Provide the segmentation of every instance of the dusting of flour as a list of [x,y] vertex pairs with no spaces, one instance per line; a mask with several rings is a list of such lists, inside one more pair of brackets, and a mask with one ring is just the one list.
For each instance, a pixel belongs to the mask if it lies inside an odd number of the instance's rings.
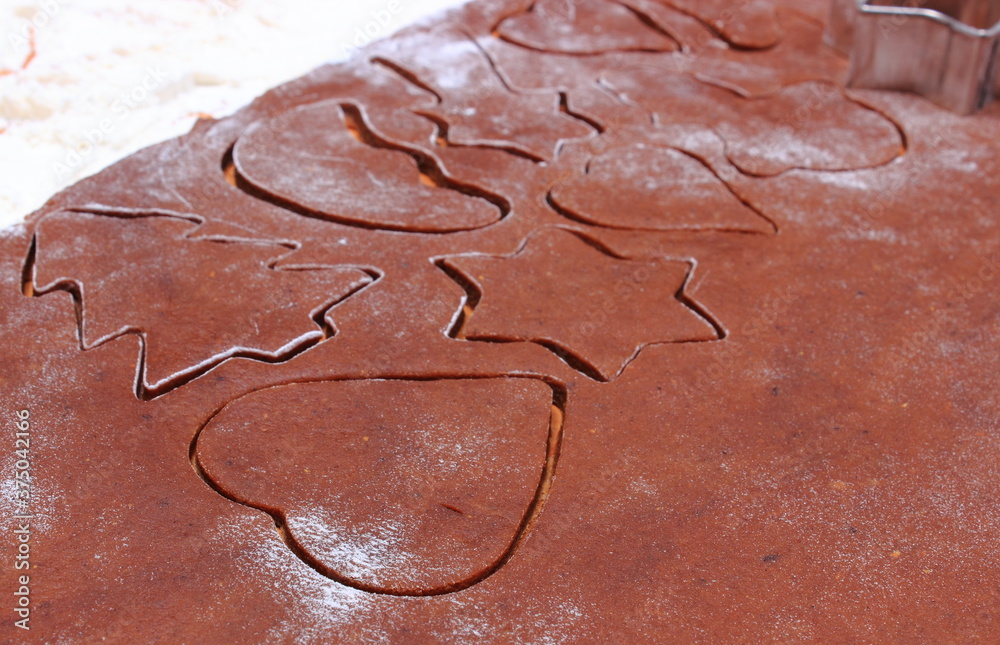
[[461,4],[463,0],[357,0],[348,3],[319,0],[179,0],[167,3],[135,3],[124,0],[91,0],[85,3],[72,0],[0,0],[0,177],[0,229],[13,224],[43,204],[52,194],[144,147],[187,132],[199,116],[223,117],[272,87],[303,74],[325,62],[344,59],[367,40],[380,38],[428,14]]

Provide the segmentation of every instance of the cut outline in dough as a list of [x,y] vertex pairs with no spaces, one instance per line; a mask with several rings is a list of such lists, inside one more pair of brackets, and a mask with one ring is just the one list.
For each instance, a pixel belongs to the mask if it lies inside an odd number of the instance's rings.
[[[697,343],[724,341],[729,334],[725,328],[704,305],[698,302],[686,292],[694,278],[698,263],[694,257],[683,258],[664,256],[656,256],[652,258],[635,258],[618,254],[603,243],[580,230],[558,226],[545,226],[534,231],[523,239],[515,251],[508,254],[495,254],[474,252],[444,255],[432,258],[432,263],[463,289],[465,293],[457,310],[444,333],[450,338],[466,342],[515,343],[533,343],[543,347],[554,354],[571,368],[592,380],[601,383],[610,383],[617,379],[648,346]],[[462,337],[461,333],[483,298],[483,289],[460,268],[448,261],[454,258],[468,258],[515,259],[525,251],[531,239],[538,235],[554,231],[560,231],[572,235],[588,246],[613,259],[633,262],[656,261],[678,262],[688,265],[686,275],[674,297],[678,303],[709,326],[715,332],[716,338],[703,340],[649,341],[639,345],[614,374],[604,376],[598,368],[577,351],[565,347],[557,341],[545,338],[522,339],[518,338],[504,339],[489,337]]]
[[77,279],[61,280],[39,287],[35,278],[35,268],[37,260],[37,230],[32,236],[32,241],[23,265],[21,291],[27,297],[42,297],[55,292],[66,292],[72,298],[76,315],[76,332],[80,351],[89,351],[126,336],[138,336],[140,348],[137,361],[134,394],[139,400],[148,401],[160,397],[201,377],[231,359],[242,358],[270,364],[280,364],[290,361],[314,347],[334,337],[337,333],[335,326],[327,318],[329,312],[347,300],[381,281],[383,274],[379,269],[349,265],[307,265],[281,264],[284,260],[295,254],[301,247],[301,243],[290,240],[228,237],[224,236],[199,236],[195,234],[207,220],[199,215],[159,209],[133,209],[90,206],[60,209],[49,214],[78,214],[126,219],[161,217],[192,223],[193,227],[184,234],[183,239],[228,244],[250,244],[278,246],[287,250],[272,258],[264,267],[270,271],[306,271],[330,269],[353,269],[368,276],[369,281],[341,296],[324,303],[309,312],[309,316],[318,327],[318,333],[299,338],[272,352],[236,347],[175,373],[153,384],[148,383],[146,366],[148,358],[146,334],[144,330],[128,325],[88,343],[85,337],[84,287]]
[[[427,597],[444,595],[465,590],[487,579],[506,565],[515,554],[539,520],[551,492],[561,450],[566,413],[567,389],[560,381],[544,376],[521,374],[482,374],[478,375],[417,377],[413,376],[337,377],[294,380],[265,386],[251,390],[225,403],[212,412],[196,431],[189,444],[188,459],[196,475],[210,488],[224,498],[236,504],[262,512],[271,518],[283,542],[296,557],[320,575],[357,590],[376,595],[403,597]],[[552,401],[544,464],[535,492],[509,546],[504,552],[479,575],[461,582],[416,593],[397,592],[359,583],[335,572],[320,562],[298,543],[287,526],[287,519],[283,512],[268,510],[248,500],[242,500],[227,491],[207,474],[198,457],[198,443],[204,431],[223,410],[249,396],[269,390],[303,384],[349,382],[383,381],[415,382],[496,379],[523,379],[541,382],[552,390]]]

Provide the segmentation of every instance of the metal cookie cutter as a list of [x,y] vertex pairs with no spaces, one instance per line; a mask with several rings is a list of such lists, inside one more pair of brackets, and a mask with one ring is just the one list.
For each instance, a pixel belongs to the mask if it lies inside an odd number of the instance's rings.
[[826,36],[827,43],[850,56],[848,87],[901,90],[919,93],[940,106],[962,114],[970,114],[980,109],[1000,94],[1000,78],[997,52],[1000,41],[1000,0],[833,0]]

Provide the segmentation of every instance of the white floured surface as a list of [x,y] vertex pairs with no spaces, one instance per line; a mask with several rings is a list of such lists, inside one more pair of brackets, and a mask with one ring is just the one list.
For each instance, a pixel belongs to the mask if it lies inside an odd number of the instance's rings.
[[434,12],[462,4],[464,0],[354,0],[347,2],[324,0],[177,0],[159,3],[136,3],[123,0],[0,0],[0,229],[13,224],[43,204],[52,194],[141,148],[188,131],[199,114],[220,117],[230,113],[268,89],[303,74],[325,62],[346,58],[355,46],[379,38]]

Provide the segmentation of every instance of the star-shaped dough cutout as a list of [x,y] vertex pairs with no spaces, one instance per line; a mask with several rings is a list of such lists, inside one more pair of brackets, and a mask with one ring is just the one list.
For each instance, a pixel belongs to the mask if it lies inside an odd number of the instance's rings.
[[703,308],[683,292],[693,271],[693,262],[663,257],[636,259],[621,257],[572,232],[560,229],[545,229],[529,238],[519,251],[507,256],[471,255],[450,256],[440,261],[440,266],[466,289],[468,295],[450,335],[458,339],[495,342],[534,342],[554,352],[568,364],[594,380],[605,382],[615,379],[644,347],[654,344],[713,341],[722,336]]

